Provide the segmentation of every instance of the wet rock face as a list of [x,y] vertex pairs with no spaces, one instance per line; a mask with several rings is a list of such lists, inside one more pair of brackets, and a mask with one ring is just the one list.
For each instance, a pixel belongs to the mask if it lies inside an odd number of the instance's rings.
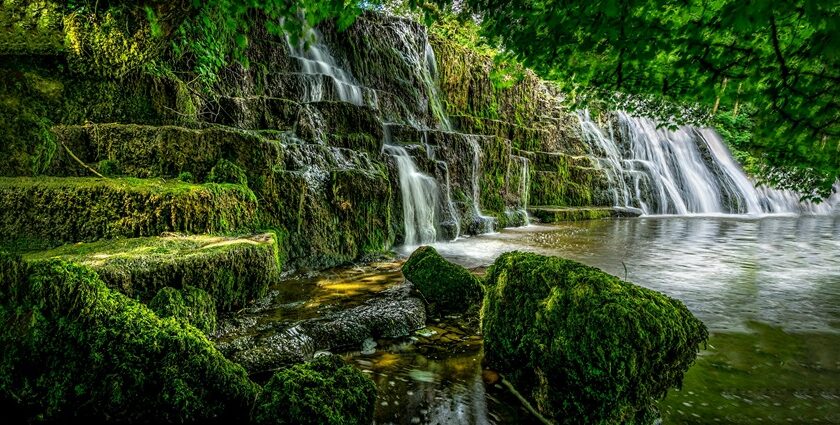
[[406,262],[403,266],[402,271],[406,278],[413,283],[429,304],[430,311],[434,314],[464,313],[477,310],[482,297],[482,289],[480,281],[468,271],[462,267],[446,261],[433,247],[425,246],[417,249]]
[[311,359],[316,352],[359,347],[368,339],[403,337],[424,326],[426,321],[425,307],[422,301],[414,295],[411,284],[403,284],[383,291],[359,306],[333,312],[321,317],[301,321],[292,325],[273,323],[260,330],[256,322],[247,322],[228,328],[228,332],[246,335],[216,345],[225,356],[242,365],[251,373],[256,373],[276,369],[285,365],[303,362]]
[[709,337],[706,328],[680,301],[620,280],[597,269],[566,259],[516,252],[503,254],[488,271],[482,317],[486,363],[503,374],[544,416],[559,423],[652,423],[658,415],[654,402],[664,397],[669,388],[680,386],[684,375],[696,357],[699,347]]

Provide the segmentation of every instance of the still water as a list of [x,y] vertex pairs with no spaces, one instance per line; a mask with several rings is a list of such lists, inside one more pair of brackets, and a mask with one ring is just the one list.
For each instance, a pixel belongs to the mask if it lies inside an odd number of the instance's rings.
[[[662,217],[594,221],[522,228],[435,245],[442,255],[480,273],[503,251],[524,250],[574,259],[683,301],[708,327],[712,338],[688,373],[681,391],[672,390],[659,406],[665,423],[840,423],[840,217],[769,217],[753,219],[715,217]],[[481,424],[538,423],[499,383],[496,373],[481,368],[482,346],[475,325],[454,317],[428,323],[427,328],[406,339],[377,341],[376,349],[346,353],[346,358],[374,379],[379,389],[376,423]],[[365,298],[367,293],[401,282],[398,261],[339,271],[281,285],[282,318],[310,316],[310,312]]]

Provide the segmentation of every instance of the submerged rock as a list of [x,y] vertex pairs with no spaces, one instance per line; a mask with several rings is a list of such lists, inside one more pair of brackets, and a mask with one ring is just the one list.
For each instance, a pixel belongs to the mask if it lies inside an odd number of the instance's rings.
[[320,356],[308,363],[296,365],[279,371],[269,380],[255,406],[254,422],[261,425],[276,424],[333,424],[337,425],[366,424],[372,423],[377,391],[374,382],[360,371],[345,363],[340,356],[333,355]]
[[526,253],[512,252],[501,256],[488,271],[482,317],[486,364],[502,373],[547,418],[563,423],[651,423],[658,415],[654,402],[664,396],[669,388],[681,386],[683,376],[694,361],[700,345],[709,337],[706,327],[679,301],[659,293],[620,280],[597,269],[569,260]]
[[432,247],[424,246],[417,249],[403,265],[402,270],[406,278],[413,283],[429,304],[430,310],[436,314],[461,313],[477,309],[482,295],[482,288],[479,279],[462,267],[447,261]]
[[220,350],[229,358],[242,365],[252,374],[276,369],[283,366],[310,360],[318,350],[332,351],[343,348],[358,349],[367,339],[388,338],[396,338],[410,335],[414,331],[425,326],[426,317],[424,303],[412,294],[412,285],[400,285],[383,291],[361,305],[329,313],[324,316],[300,321],[290,327],[286,324],[275,324],[276,330],[269,329],[267,334],[258,336],[248,335],[217,344]]

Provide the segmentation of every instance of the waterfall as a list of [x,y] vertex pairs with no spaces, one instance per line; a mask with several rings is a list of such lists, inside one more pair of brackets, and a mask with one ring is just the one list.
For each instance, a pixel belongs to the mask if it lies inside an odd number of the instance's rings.
[[524,157],[519,157],[522,163],[521,165],[520,188],[520,194],[522,206],[522,213],[524,217],[524,223],[526,226],[530,225],[530,219],[528,213],[529,192],[530,188],[530,183],[529,160]]
[[423,77],[429,97],[429,106],[433,115],[437,118],[443,130],[452,131],[452,125],[440,99],[437,82],[437,65],[434,51],[426,36],[424,51],[425,72],[422,72]]
[[494,231],[494,226],[495,218],[486,216],[481,213],[480,206],[480,185],[479,185],[481,161],[481,148],[475,136],[468,136],[467,139],[472,150],[473,155],[471,180],[473,203],[472,201],[473,215],[473,219],[476,225],[475,233],[490,233]]
[[746,214],[793,213],[826,214],[832,212],[834,200],[818,204],[800,201],[799,194],[763,187],[757,188],[736,162],[720,137],[714,130],[684,126],[675,130],[660,128],[651,119],[632,117],[623,111],[615,114],[616,130],[611,123],[603,127],[594,122],[587,111],[579,111],[578,118],[583,138],[589,147],[592,156],[607,178],[615,207],[638,208],[646,214]]
[[[334,58],[322,40],[321,34],[315,29],[310,29],[305,36],[295,45],[287,35],[286,39],[290,52],[290,56],[298,61],[302,75],[305,80],[305,101],[312,102],[324,100],[325,94],[324,79],[331,80],[339,100],[359,105],[365,105],[362,89],[350,73],[339,67]],[[309,43],[304,42],[309,39]]]
[[437,238],[437,228],[436,211],[438,207],[438,190],[437,181],[432,177],[421,173],[405,148],[393,145],[385,145],[384,149],[396,162],[402,198],[404,226],[405,230],[405,244],[411,246],[435,242]]

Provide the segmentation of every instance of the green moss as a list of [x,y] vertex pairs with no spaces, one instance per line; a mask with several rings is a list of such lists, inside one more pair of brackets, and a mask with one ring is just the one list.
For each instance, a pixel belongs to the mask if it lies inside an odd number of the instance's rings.
[[121,174],[121,170],[119,162],[114,160],[101,160],[97,165],[97,171],[103,175],[110,177],[114,177]]
[[4,348],[0,354],[0,393],[16,402],[17,407],[31,419],[59,421],[174,422],[237,422],[247,418],[249,409],[259,390],[241,367],[225,359],[198,329],[171,319],[161,319],[145,306],[107,287],[90,268],[56,260],[30,266],[26,274],[18,273],[23,265],[8,266],[13,260],[0,261],[4,276],[15,275],[15,279],[5,281],[0,291],[0,343]]
[[224,183],[239,184],[247,187],[247,177],[245,171],[239,166],[230,161],[221,158],[211,170],[207,177],[207,182],[214,183]]
[[178,176],[178,180],[187,183],[194,183],[197,181],[196,180],[193,174],[189,172],[180,172]]
[[149,308],[155,312],[160,318],[172,317],[194,326],[205,334],[212,334],[216,328],[216,307],[213,298],[205,290],[186,285],[180,290],[170,287],[163,287],[149,303]]
[[502,255],[488,270],[484,303],[482,310],[482,331],[484,335],[485,359],[488,365],[500,371],[547,417],[565,423],[649,423],[657,416],[654,401],[663,398],[670,387],[680,387],[684,375],[696,357],[699,347],[709,337],[706,328],[681,302],[661,294],[620,280],[597,269],[568,260],[525,253],[513,252]]
[[245,238],[231,238],[195,235],[191,236],[170,235],[161,237],[108,240],[99,242],[68,245],[53,250],[33,253],[24,256],[26,261],[36,263],[58,258],[92,267],[108,286],[146,303],[164,287],[183,289],[191,286],[208,292],[220,310],[225,311],[243,307],[249,302],[265,295],[270,284],[278,279],[282,267],[277,238],[272,233]]
[[604,218],[628,216],[629,212],[607,207],[596,207],[586,208],[564,207],[560,208],[552,207],[530,207],[529,212],[542,223],[553,223],[565,221],[572,221],[595,220]]
[[462,267],[449,262],[439,255],[433,247],[424,246],[415,250],[403,266],[402,271],[405,276],[425,298],[433,312],[438,314],[461,313],[476,309],[479,305],[482,294],[482,289],[479,279]]
[[238,185],[194,185],[173,181],[127,179],[61,178],[0,178],[0,242],[25,249],[59,245],[66,242],[91,241],[102,238],[151,236],[173,231],[194,233],[227,232],[246,230],[254,226],[257,205],[256,198],[250,190]]
[[277,372],[265,386],[262,394],[256,404],[253,421],[258,424],[345,425],[372,423],[376,396],[376,387],[373,381],[360,371],[345,363],[339,356],[330,355],[317,358],[309,363],[297,365]]

